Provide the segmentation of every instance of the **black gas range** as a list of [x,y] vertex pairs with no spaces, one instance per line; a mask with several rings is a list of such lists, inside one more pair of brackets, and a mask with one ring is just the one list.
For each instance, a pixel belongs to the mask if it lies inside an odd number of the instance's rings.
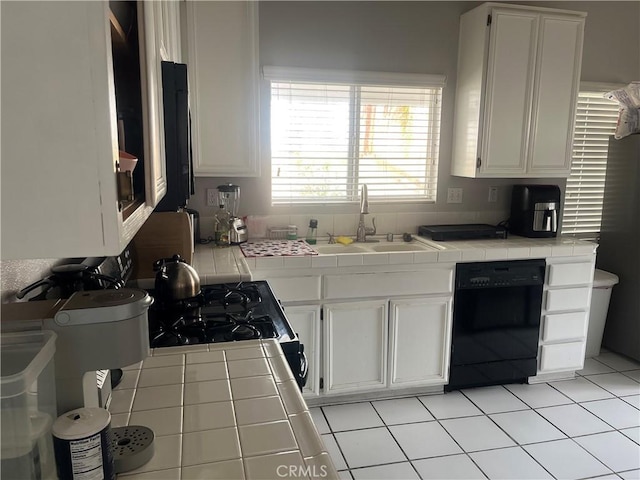
[[154,303],[148,311],[149,323],[150,347],[157,348],[227,342],[235,342],[256,339],[275,339],[279,342],[298,385],[302,388],[306,382],[308,367],[303,345],[292,328],[280,304],[266,280],[249,282],[229,283],[202,286],[199,294],[186,300],[168,301],[155,295],[154,290],[149,290],[149,294],[154,297]]

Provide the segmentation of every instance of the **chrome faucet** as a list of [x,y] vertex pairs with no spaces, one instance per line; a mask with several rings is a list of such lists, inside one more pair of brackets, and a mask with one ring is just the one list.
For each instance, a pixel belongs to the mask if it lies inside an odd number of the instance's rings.
[[366,242],[372,240],[367,240],[366,235],[375,235],[376,233],[375,218],[372,218],[373,227],[366,227],[365,222],[365,215],[369,213],[368,210],[368,192],[367,185],[363,184],[361,188],[360,208],[360,212],[359,223],[357,229],[356,238],[356,242]]

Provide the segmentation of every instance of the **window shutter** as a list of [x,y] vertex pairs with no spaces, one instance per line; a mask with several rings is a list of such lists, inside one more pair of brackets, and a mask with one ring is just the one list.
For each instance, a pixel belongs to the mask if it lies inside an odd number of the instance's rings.
[[[271,78],[271,131],[272,203],[324,203],[357,201],[360,184],[367,184],[370,200],[436,200],[442,86],[445,77],[435,76],[381,74],[379,83],[367,84],[376,78],[373,72],[356,72],[316,71],[309,69],[278,69],[265,67],[265,78]],[[307,79],[313,76],[324,79],[321,84]],[[275,80],[288,75],[296,79],[291,81]]]
[[618,116],[618,104],[603,97],[604,91],[584,91],[579,93],[576,113],[571,172],[567,181],[562,222],[562,233],[588,238],[596,238],[600,231],[606,172],[609,137],[614,134]]

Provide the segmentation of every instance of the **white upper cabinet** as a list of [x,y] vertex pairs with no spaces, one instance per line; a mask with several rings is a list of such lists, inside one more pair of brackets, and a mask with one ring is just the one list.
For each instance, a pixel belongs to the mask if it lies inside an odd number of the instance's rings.
[[[166,190],[161,96],[160,57],[157,48],[157,26],[152,3],[113,2],[113,11],[108,2],[2,2],[2,259],[83,257],[119,254],[146,220]],[[119,173],[119,144],[140,159],[132,174]]]
[[156,1],[152,2],[155,17],[158,28],[158,50],[163,60],[180,63],[182,62],[180,30],[180,2],[177,0],[167,0],[163,1]]
[[486,3],[462,15],[460,27],[453,147],[452,174],[457,176],[518,178],[537,177],[567,177],[570,171],[574,115],[580,75],[585,14],[561,10]]
[[192,132],[194,163],[194,173],[198,176],[259,176],[259,76],[258,53],[258,2],[186,2],[187,22],[188,61],[190,72],[190,103],[192,118]]

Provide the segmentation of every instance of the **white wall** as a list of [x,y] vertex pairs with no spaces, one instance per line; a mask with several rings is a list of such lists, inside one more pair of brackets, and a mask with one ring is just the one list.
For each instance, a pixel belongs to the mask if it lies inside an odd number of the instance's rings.
[[[456,223],[463,221],[500,219],[508,213],[510,186],[516,183],[555,183],[564,188],[565,181],[561,179],[548,179],[537,181],[468,179],[450,176],[453,110],[455,92],[459,15],[481,2],[343,2],[260,2],[260,65],[271,65],[446,74],[447,83],[443,96],[438,198],[436,204],[384,205],[371,204],[371,213],[431,214],[431,219]],[[513,2],[583,11],[588,13],[586,22],[582,79],[591,81],[626,82],[640,78],[639,38],[640,2]],[[270,173],[268,131],[268,83],[262,82],[262,175],[258,178],[196,178],[196,194],[189,205],[206,218],[213,213],[206,205],[206,189],[228,181],[241,185],[241,214],[277,215],[281,219],[289,218],[295,223],[324,214],[354,214],[359,210],[356,204],[338,207],[286,207],[270,205]],[[463,204],[446,204],[447,187],[462,187],[464,192]],[[499,202],[494,204],[488,203],[488,186],[499,186]]]

